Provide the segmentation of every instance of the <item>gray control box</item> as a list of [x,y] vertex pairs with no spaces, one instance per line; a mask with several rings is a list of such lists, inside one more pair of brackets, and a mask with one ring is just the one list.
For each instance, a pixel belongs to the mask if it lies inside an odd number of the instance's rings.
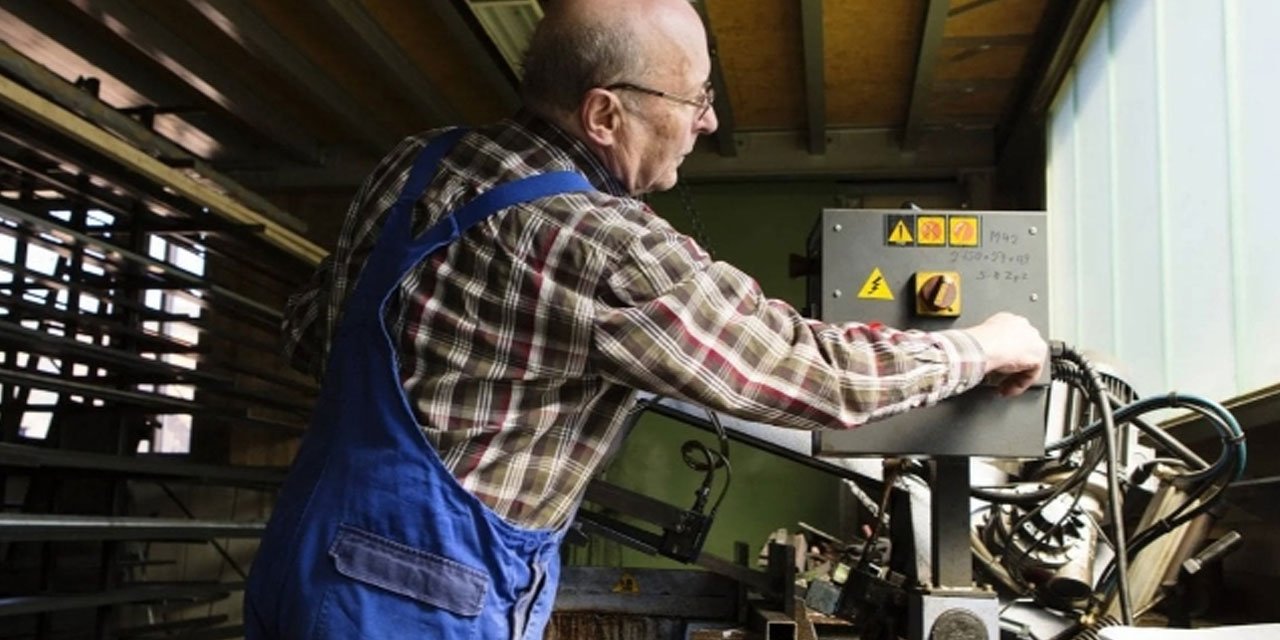
[[[809,238],[808,315],[829,322],[878,322],[894,328],[932,331],[971,326],[1001,310],[1024,316],[1048,337],[1048,270],[1044,212],[940,211],[825,209]],[[866,454],[1036,457],[1043,456],[1044,416],[1049,377],[1047,364],[1040,384],[1015,399],[999,398],[991,387],[980,387],[931,407],[918,409],[848,431],[814,431],[814,455],[847,456]]]

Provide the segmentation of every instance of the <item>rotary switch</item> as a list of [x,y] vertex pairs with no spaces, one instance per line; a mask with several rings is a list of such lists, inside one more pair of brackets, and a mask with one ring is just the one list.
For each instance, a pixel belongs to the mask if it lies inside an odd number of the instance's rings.
[[961,310],[961,298],[960,277],[958,272],[937,272],[925,271],[915,273],[916,303],[916,312],[917,316],[938,317],[959,317]]

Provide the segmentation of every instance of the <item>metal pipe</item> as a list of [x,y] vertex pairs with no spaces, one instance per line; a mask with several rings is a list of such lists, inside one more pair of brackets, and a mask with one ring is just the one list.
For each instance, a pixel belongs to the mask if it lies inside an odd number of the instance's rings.
[[24,514],[0,513],[0,539],[8,541],[126,540],[151,540],[204,541],[216,537],[254,538],[261,536],[266,527],[264,522],[228,522],[130,517]]
[[212,584],[168,583],[130,586],[110,591],[75,595],[47,596],[21,596],[0,598],[0,617],[75,610],[138,602],[160,602],[216,600],[229,596],[231,592],[243,591],[243,583],[216,583]]
[[267,217],[195,178],[171,167],[150,156],[95,125],[0,74],[0,103],[58,135],[110,157],[144,178],[214,212],[219,216],[241,223],[264,223],[263,239],[312,265],[318,264],[327,252],[289,227]]
[[283,481],[286,471],[282,468],[221,466],[181,462],[165,457],[121,456],[52,449],[4,443],[0,443],[0,466],[13,468],[83,470],[89,470],[128,474],[135,477],[164,477],[176,480],[187,479],[210,483],[274,489]]
[[262,197],[216,171],[204,161],[93,96],[76,88],[65,80],[32,61],[4,42],[0,40],[0,67],[34,88],[72,110],[89,121],[120,136],[148,154],[168,162],[180,161],[191,164],[192,171],[215,184],[229,196],[241,201],[266,216],[298,233],[306,233],[307,225],[302,221],[273,205]]
[[97,248],[111,255],[115,255],[147,268],[151,272],[160,273],[182,284],[193,288],[206,289],[219,296],[235,302],[248,309],[253,310],[272,320],[279,320],[282,314],[279,310],[225,288],[213,285],[201,278],[174,266],[84,234],[43,217],[31,214],[0,202],[0,216],[23,222],[44,230],[68,237],[81,245]]

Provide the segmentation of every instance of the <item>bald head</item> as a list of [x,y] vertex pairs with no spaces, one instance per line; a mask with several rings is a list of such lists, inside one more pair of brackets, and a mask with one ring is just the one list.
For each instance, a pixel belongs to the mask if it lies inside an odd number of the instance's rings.
[[699,15],[687,0],[556,0],[549,5],[546,15],[538,27],[525,58],[522,94],[526,106],[546,116],[573,113],[587,90],[621,81],[640,82],[666,75],[682,74],[701,56],[707,56],[705,35]]
[[554,23],[562,23],[570,28],[590,30],[597,29],[616,33],[624,31],[643,44],[650,55],[658,53],[656,48],[676,43],[682,46],[701,44],[705,49],[703,29],[699,16],[688,0],[556,0],[548,12],[547,19]]

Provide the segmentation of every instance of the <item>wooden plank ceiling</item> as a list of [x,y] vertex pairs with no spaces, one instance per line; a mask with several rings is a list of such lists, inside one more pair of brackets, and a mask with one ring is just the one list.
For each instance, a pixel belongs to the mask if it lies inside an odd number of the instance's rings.
[[[26,57],[130,115],[251,188],[273,193],[353,189],[377,157],[403,135],[446,123],[478,124],[502,117],[516,108],[516,75],[472,9],[502,7],[538,12],[537,0],[44,0],[0,3],[1,61]],[[1067,3],[1033,0],[703,0],[699,5],[714,40],[719,113],[726,130],[703,144],[685,166],[693,180],[740,176],[869,175],[893,177],[995,164],[998,133],[1013,126],[1057,42]],[[13,65],[6,62],[0,72],[13,77]]]

